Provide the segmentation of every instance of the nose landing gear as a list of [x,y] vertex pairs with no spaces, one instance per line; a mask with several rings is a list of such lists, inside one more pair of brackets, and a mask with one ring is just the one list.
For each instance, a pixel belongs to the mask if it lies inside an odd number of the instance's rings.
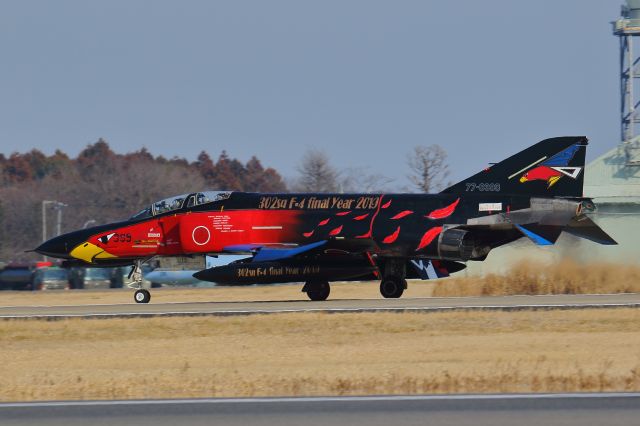
[[128,276],[129,279],[132,279],[132,282],[128,284],[128,288],[129,287],[137,290],[134,294],[134,301],[137,303],[149,303],[151,296],[149,291],[142,288],[143,280],[142,269],[142,265],[143,261],[139,260],[136,260],[133,266],[131,271]]

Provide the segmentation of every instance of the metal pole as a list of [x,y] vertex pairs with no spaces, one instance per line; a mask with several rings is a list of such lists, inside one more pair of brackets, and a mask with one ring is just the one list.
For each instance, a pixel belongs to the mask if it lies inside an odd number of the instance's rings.
[[[46,242],[48,234],[47,231],[47,222],[46,213],[47,211],[46,206],[52,203],[57,210],[57,235],[61,235],[61,227],[62,213],[61,211],[63,207],[66,207],[66,204],[57,201],[47,200],[42,200],[42,242]],[[43,261],[47,262],[47,256],[43,254]]]
[[626,37],[619,36],[620,46],[620,112],[620,132],[621,142],[624,142],[626,137],[626,125],[625,121],[626,115],[625,116],[626,100],[626,90],[625,65],[626,41]]
[[[46,200],[42,200],[42,242],[45,242],[47,238],[47,232],[46,225],[47,227],[46,216],[46,205],[50,202]],[[47,256],[43,254],[43,261],[46,262],[47,260]]]
[[61,235],[61,228],[62,212],[63,203],[58,203],[56,204],[57,212],[57,227],[56,231],[57,231],[56,235],[58,236]]
[[635,111],[633,87],[634,71],[633,51],[632,40],[632,36],[627,36],[628,50],[628,111],[628,120],[627,133],[625,141],[630,142],[634,135],[634,127]]

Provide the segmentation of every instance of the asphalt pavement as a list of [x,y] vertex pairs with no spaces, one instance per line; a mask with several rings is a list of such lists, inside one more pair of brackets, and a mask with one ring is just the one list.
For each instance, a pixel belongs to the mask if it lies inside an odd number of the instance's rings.
[[345,397],[315,398],[272,398],[121,401],[0,404],[0,422],[3,426],[34,425],[66,426],[87,425],[132,426],[218,425],[267,426],[364,425],[368,426],[425,425],[464,426],[469,425],[514,426],[564,425],[568,426],[615,425],[638,425],[640,420],[640,394],[604,394],[485,395]]
[[556,295],[534,296],[459,297],[445,298],[356,299],[329,300],[320,302],[302,301],[226,302],[170,303],[160,303],[138,304],[134,303],[90,305],[50,306],[0,306],[0,318],[42,318],[51,319],[76,317],[93,318],[117,317],[121,318],[165,316],[243,315],[294,312],[423,312],[451,310],[502,310],[507,311],[541,309],[567,309],[621,307],[640,307],[640,294],[614,294],[610,295]]

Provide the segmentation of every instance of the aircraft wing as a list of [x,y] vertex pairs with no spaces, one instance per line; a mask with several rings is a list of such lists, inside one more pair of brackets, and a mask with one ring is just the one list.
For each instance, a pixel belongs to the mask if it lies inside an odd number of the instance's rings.
[[254,253],[253,262],[273,261],[313,255],[330,254],[352,254],[363,253],[375,250],[376,246],[372,239],[330,239],[328,240],[322,240],[303,245],[280,243],[267,243],[224,247],[224,251],[228,253]]

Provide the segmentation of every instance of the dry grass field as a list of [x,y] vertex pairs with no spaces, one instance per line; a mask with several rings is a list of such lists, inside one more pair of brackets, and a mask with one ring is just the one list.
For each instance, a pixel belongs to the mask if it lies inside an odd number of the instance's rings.
[[307,313],[238,317],[221,317],[43,321],[15,320],[0,322],[0,401],[31,400],[302,395],[343,395],[482,392],[640,391],[640,309],[597,309],[590,310],[531,312],[458,312],[415,314],[333,314]]
[[552,264],[525,261],[514,264],[508,271],[502,274],[488,274],[482,277],[468,277],[439,280],[433,289],[432,295],[438,297],[473,296],[521,295],[560,294],[601,294],[624,293],[640,293],[640,266],[626,264],[594,263],[585,264],[565,259]]

